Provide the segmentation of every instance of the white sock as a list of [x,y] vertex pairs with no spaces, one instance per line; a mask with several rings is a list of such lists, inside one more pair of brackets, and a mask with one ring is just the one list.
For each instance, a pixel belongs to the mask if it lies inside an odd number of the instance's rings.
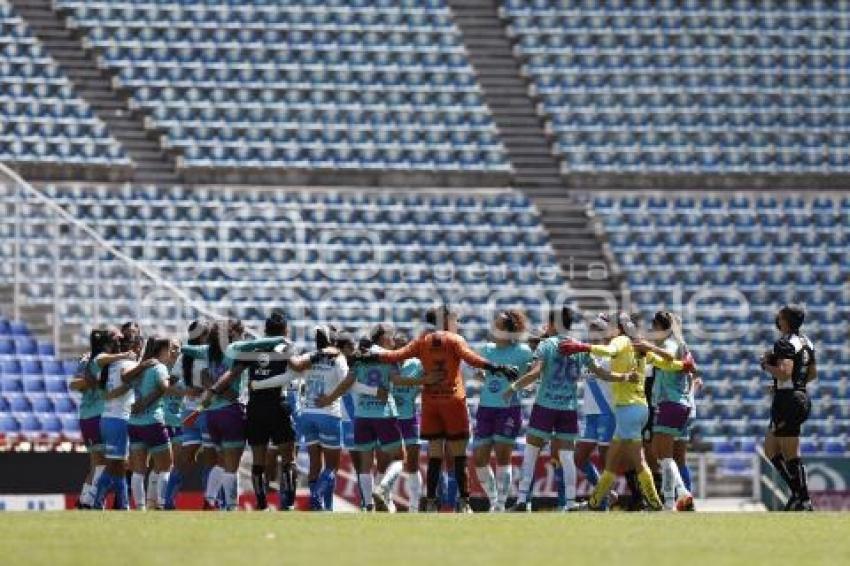
[[422,478],[421,473],[418,469],[416,472],[406,474],[406,478],[408,483],[409,497],[409,512],[414,513],[418,513],[422,487]]
[[498,495],[496,481],[492,468],[489,466],[476,467],[476,473],[478,480],[482,487],[488,499],[491,506],[495,503]]
[[496,471],[497,502],[500,506],[504,506],[509,496],[512,485],[512,465],[507,465],[505,466],[497,466]]
[[221,466],[215,465],[210,471],[207,482],[207,487],[205,495],[205,499],[210,503],[214,503],[218,499],[218,495],[222,485],[224,470]]
[[374,479],[371,473],[362,473],[358,476],[362,493],[364,505],[373,505],[372,497],[374,483]]
[[146,508],[145,479],[144,474],[134,472],[131,477],[131,489],[136,510],[145,510]]
[[380,487],[390,493],[391,493],[399,476],[403,469],[403,463],[399,460],[395,460],[388,466],[383,478],[379,482]]
[[81,489],[80,495],[79,499],[81,504],[86,505],[93,505],[92,484],[88,483],[84,483]]
[[519,486],[518,503],[527,503],[533,483],[535,466],[540,451],[539,447],[529,444],[525,445],[522,468],[522,474]]
[[568,504],[574,502],[576,498],[577,471],[574,459],[574,451],[565,449],[558,452],[561,465],[563,470],[565,490],[565,496]]
[[92,479],[89,490],[90,498],[92,503],[94,502],[94,498],[96,494],[97,486],[100,478],[105,470],[105,465],[99,465],[94,468]]
[[157,503],[159,487],[158,486],[158,474],[152,470],[148,473],[146,493],[148,501],[148,507],[156,507]]
[[662,479],[662,489],[665,499],[665,504],[675,505],[675,498],[677,494],[682,495],[689,494],[681,477],[678,467],[673,458],[665,458],[661,460]]
[[222,486],[224,490],[226,507],[230,510],[236,509],[238,505],[238,493],[239,489],[238,484],[238,477],[237,473],[224,472],[222,475]]
[[166,499],[166,493],[171,471],[159,472],[157,482],[158,486],[157,493],[158,505],[161,509],[165,507]]

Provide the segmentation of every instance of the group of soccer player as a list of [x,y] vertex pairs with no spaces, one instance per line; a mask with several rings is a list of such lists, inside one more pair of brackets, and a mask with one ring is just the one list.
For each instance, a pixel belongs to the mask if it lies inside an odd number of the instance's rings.
[[[570,334],[578,316],[567,306],[550,310],[543,330],[533,332],[524,313],[511,308],[498,313],[492,324],[492,340],[476,353],[458,333],[458,314],[447,305],[427,310],[422,332],[411,340],[382,323],[358,340],[330,325],[315,328],[315,348],[302,354],[288,337],[289,325],[282,311],[271,312],[262,338],[250,337],[239,320],[194,321],[185,344],[170,336],[144,336],[136,323],[91,332],[91,352],[82,358],[71,388],[81,392],[80,429],[92,459],[78,507],[103,509],[111,492],[117,509],[142,509],[175,509],[182,482],[194,465],[201,465],[205,509],[238,509],[239,467],[246,445],[252,450],[252,485],[258,509],[268,508],[270,481],[279,477],[279,509],[294,509],[298,479],[296,459],[299,439],[308,453],[309,508],[331,512],[343,441],[343,410],[353,420],[353,443],[349,447],[364,510],[394,511],[393,488],[401,475],[406,479],[409,512],[419,511],[423,484],[420,467],[420,446],[427,442],[424,511],[437,511],[444,473],[456,481],[457,512],[470,512],[467,451],[472,437],[475,474],[493,511],[529,511],[537,459],[548,442],[561,511],[609,509],[617,500],[613,487],[618,474],[624,472],[632,495],[632,508],[694,510],[689,474],[684,456],[700,381],[677,316],[660,310],[645,331],[636,315],[602,313],[588,322],[588,344]],[[777,396],[786,411],[774,411],[766,449],[794,493],[788,508],[810,507],[798,445],[789,440],[808,414],[808,405],[795,392],[816,374],[812,343],[797,335],[803,318],[796,316],[763,365],[776,380]],[[513,483],[511,458],[524,428],[520,395],[535,382],[538,388],[528,423],[516,504],[506,510]],[[473,367],[482,389],[472,427],[462,364]],[[577,503],[578,470],[594,486],[588,502]],[[584,427],[579,438],[579,382],[583,382]],[[600,475],[590,456],[597,450],[605,468]]]

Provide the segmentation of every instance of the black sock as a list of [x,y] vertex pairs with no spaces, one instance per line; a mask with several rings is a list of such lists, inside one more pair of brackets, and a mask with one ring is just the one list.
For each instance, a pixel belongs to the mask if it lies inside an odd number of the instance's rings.
[[788,487],[796,494],[797,492],[794,487],[789,468],[783,455],[782,454],[778,454],[771,458],[770,461]]
[[467,455],[457,456],[454,459],[454,466],[455,476],[458,487],[459,498],[469,498],[468,485]]
[[293,462],[282,464],[281,470],[279,494],[283,506],[290,507],[294,505],[297,486],[297,465]]
[[628,487],[633,498],[641,498],[641,493],[637,477],[637,473],[635,469],[631,469],[624,473],[625,477]]
[[257,501],[257,509],[267,509],[267,504],[265,470],[264,466],[260,465],[252,465],[252,483]]
[[662,485],[663,479],[661,473],[656,471],[652,472],[653,481],[655,485],[656,491],[659,495],[663,492]]
[[436,499],[438,486],[440,482],[442,470],[442,460],[438,458],[429,458],[428,462],[426,482],[426,495],[428,499]]
[[792,488],[797,495],[803,500],[809,499],[805,466],[800,458],[795,458],[787,462],[788,471],[790,475],[792,483]]

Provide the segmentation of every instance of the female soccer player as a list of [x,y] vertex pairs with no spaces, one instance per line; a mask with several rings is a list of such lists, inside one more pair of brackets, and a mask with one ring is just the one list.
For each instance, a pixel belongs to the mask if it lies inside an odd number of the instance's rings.
[[[594,450],[598,450],[601,461],[605,461],[609,445],[614,435],[616,423],[615,419],[612,384],[603,377],[610,369],[610,361],[606,358],[591,356],[591,364],[586,375],[583,401],[584,425],[582,435],[576,445],[575,460],[577,470],[583,471],[589,483],[595,487],[599,478],[599,473],[591,458]],[[611,338],[608,334],[610,323],[608,315],[601,313],[589,323],[589,337],[591,342],[607,344]]]
[[[115,508],[123,510],[129,509],[128,487],[126,479],[129,451],[128,423],[132,405],[135,399],[132,384],[146,370],[155,364],[155,359],[139,363],[129,359],[122,359],[109,364],[107,372],[102,372],[101,381],[105,395],[105,406],[100,421],[100,429],[105,449],[106,467],[97,484],[94,507],[98,509],[103,509],[105,499],[109,491],[114,492],[116,500]],[[128,329],[122,332],[121,351],[134,353],[137,357],[141,357],[143,342],[141,336]]]
[[[282,397],[282,387],[257,390],[251,389],[247,407],[247,423],[246,436],[252,452],[252,483],[257,502],[257,509],[262,510],[268,508],[267,495],[269,478],[277,466],[267,469],[267,452],[271,451],[276,456],[280,446],[295,442],[295,432],[291,415]],[[281,353],[286,346],[280,345],[268,353],[261,355],[249,367],[249,382],[259,382],[271,377],[286,374],[288,363]],[[265,322],[265,336],[270,337],[280,336],[286,337],[288,333],[287,321],[282,312],[274,310]],[[276,458],[271,460],[276,464]],[[288,505],[285,500],[283,506]]]
[[558,344],[567,337],[565,333],[573,324],[571,308],[564,307],[559,310],[552,310],[549,314],[546,333],[548,337],[541,341],[533,357],[531,368],[502,394],[504,401],[510,401],[517,392],[540,379],[537,395],[529,420],[517,501],[511,512],[526,512],[529,508],[528,502],[533,483],[535,466],[541,449],[547,442],[551,442],[551,454],[557,455],[563,475],[565,490],[565,502],[562,511],[571,511],[576,508],[575,499],[577,476],[574,459],[574,441],[578,432],[577,397],[577,382],[586,364],[586,359],[569,357],[558,352]]
[[[354,457],[358,458],[358,478],[366,510],[395,511],[391,496],[394,485],[402,469],[403,451],[402,435],[397,422],[397,414],[394,399],[389,393],[395,385],[408,386],[417,384],[419,380],[402,378],[396,364],[372,363],[355,363],[349,375],[331,392],[317,401],[318,406],[327,406],[350,389],[354,394]],[[394,329],[389,324],[378,324],[370,335],[368,353],[379,354],[394,347]],[[375,482],[371,467],[378,456],[378,469],[383,478]]]
[[145,370],[140,379],[134,382],[133,387],[135,399],[129,420],[130,456],[130,467],[132,471],[131,488],[136,509],[142,510],[146,509],[145,476],[149,456],[153,464],[151,473],[156,475],[156,501],[159,508],[164,507],[166,490],[173,462],[170,440],[165,422],[163,396],[169,386],[169,370],[174,364],[180,352],[180,345],[177,340],[161,336],[149,338],[142,360],[155,360],[153,366]]
[[462,361],[473,367],[503,374],[510,379],[515,379],[518,374],[515,368],[507,366],[496,366],[474,352],[458,333],[458,314],[445,305],[427,310],[425,318],[427,329],[423,334],[402,348],[364,356],[363,362],[379,361],[385,363],[400,363],[408,359],[417,358],[422,362],[427,382],[423,389],[422,400],[422,438],[429,441],[429,459],[427,477],[428,510],[436,510],[437,487],[440,480],[445,447],[452,456],[460,496],[456,510],[462,513],[471,513],[468,497],[467,459],[466,452],[469,436],[469,418],[464,381],[460,365]]
[[[502,397],[510,387],[510,383],[504,376],[482,371],[475,376],[483,380],[474,433],[474,457],[477,477],[487,496],[491,510],[503,513],[512,483],[512,471],[511,458],[522,424],[522,413],[519,397],[515,392],[507,398]],[[528,320],[520,310],[510,309],[498,314],[493,323],[494,341],[486,344],[479,353],[493,364],[514,366],[522,376],[528,371],[534,355],[530,348],[521,342],[528,328]],[[493,451],[495,455],[497,472],[494,476],[490,461]]]
[[638,472],[638,480],[640,487],[652,510],[661,510],[662,506],[654,485],[652,475],[643,457],[641,431],[648,417],[648,409],[644,393],[645,369],[647,362],[664,369],[695,371],[693,360],[689,356],[683,361],[671,360],[668,353],[639,339],[637,328],[628,313],[620,313],[614,337],[608,345],[589,345],[568,338],[560,342],[559,351],[564,355],[571,356],[582,353],[611,358],[611,376],[615,381],[613,388],[615,406],[616,426],[615,436],[607,454],[606,467],[590,499],[589,505],[590,509],[602,509],[610,489],[616,477],[616,470],[621,462],[628,469],[634,467]]
[[214,384],[202,396],[197,409],[183,422],[190,424],[194,421],[194,416],[205,412],[209,435],[223,461],[223,469],[218,474],[214,468],[209,477],[205,497],[207,507],[215,507],[219,489],[224,488],[226,510],[235,510],[238,505],[238,465],[244,450],[246,421],[245,408],[238,400],[241,391],[243,374],[252,361],[257,360],[257,353],[263,351],[267,352],[276,346],[285,344],[288,348],[281,354],[289,357],[294,349],[291,343],[283,336],[251,340],[238,340],[243,337],[244,331],[241,321],[235,320],[218,321],[211,329],[208,344],[182,347],[182,353],[195,359],[205,360]]
[[133,358],[133,353],[119,352],[122,334],[116,327],[102,330],[93,330],[90,334],[90,353],[80,360],[80,365],[74,378],[69,385],[69,389],[83,393],[79,407],[79,425],[82,437],[90,456],[90,467],[77,504],[77,508],[88,509],[94,505],[95,488],[105,467],[105,462],[100,427],[100,420],[104,407],[104,391],[101,385],[101,375],[110,364],[120,360]]
[[[685,434],[692,407],[691,402],[692,382],[691,375],[681,371],[658,369],[655,375],[654,388],[652,397],[656,405],[656,411],[652,441],[652,451],[660,466],[662,474],[662,491],[665,505],[669,507],[675,506],[678,511],[694,511],[693,498],[683,481],[674,458],[674,446],[675,440]],[[665,311],[658,311],[653,318],[650,338],[676,359],[683,358],[687,352],[680,323],[675,314]]]
[[[302,406],[300,423],[310,459],[310,467],[308,477],[311,511],[333,510],[333,497],[342,443],[342,416],[339,398],[326,407],[319,406],[318,401],[323,395],[337,387],[348,375],[348,366],[346,356],[354,353],[354,340],[346,336],[336,337],[329,327],[318,327],[315,332],[317,351],[310,355],[288,358],[292,372],[248,383],[253,391],[285,386],[297,377],[305,381],[306,392]],[[300,377],[295,372],[305,372]]]
[[[420,467],[420,430],[416,404],[422,386],[423,370],[421,362],[416,357],[403,362],[400,371],[402,378],[415,380],[416,385],[400,386],[393,386],[392,393],[398,415],[398,423],[402,436],[405,452],[405,459],[403,471],[409,495],[408,512],[415,513],[419,511],[422,485],[422,477]],[[395,339],[395,350],[404,347],[409,341],[407,336],[397,332]]]
[[[205,424],[203,416],[191,424],[185,424],[181,421],[197,408],[197,401],[203,391],[203,374],[206,367],[205,361],[181,355],[171,370],[171,375],[177,381],[172,385],[178,390],[182,389],[182,410],[177,424],[171,419],[172,426],[179,426],[180,430],[179,440],[175,439],[174,446],[174,454],[175,464],[166,488],[165,509],[176,509],[176,499],[185,477],[198,457],[203,441],[203,431]],[[194,320],[188,327],[188,345],[202,345],[207,343],[210,331],[210,323],[205,320]],[[215,454],[213,450],[211,462],[205,462],[203,473],[204,481],[215,462]],[[177,409],[172,405],[171,410]]]
[[807,384],[818,378],[814,345],[800,330],[805,319],[805,311],[799,305],[784,305],[776,315],[776,326],[782,336],[774,343],[773,350],[762,357],[762,367],[773,379],[774,394],[771,409],[770,427],[765,439],[764,449],[766,454],[791,490],[791,495],[785,507],[785,511],[813,511],[807,485],[806,471],[800,456],[799,439],[802,424],[807,420],[811,410],[811,403],[806,388]]

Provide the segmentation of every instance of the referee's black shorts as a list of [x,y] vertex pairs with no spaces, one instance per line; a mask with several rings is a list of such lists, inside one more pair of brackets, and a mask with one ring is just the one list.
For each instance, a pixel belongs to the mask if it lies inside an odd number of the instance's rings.
[[770,431],[777,437],[796,437],[800,436],[802,424],[808,419],[811,409],[811,402],[806,392],[802,391],[780,389],[775,392],[771,408]]
[[250,446],[266,446],[270,443],[276,445],[295,441],[296,436],[292,412],[288,404],[278,402],[268,403],[264,402],[254,403],[248,403],[247,410],[247,419],[246,438]]

